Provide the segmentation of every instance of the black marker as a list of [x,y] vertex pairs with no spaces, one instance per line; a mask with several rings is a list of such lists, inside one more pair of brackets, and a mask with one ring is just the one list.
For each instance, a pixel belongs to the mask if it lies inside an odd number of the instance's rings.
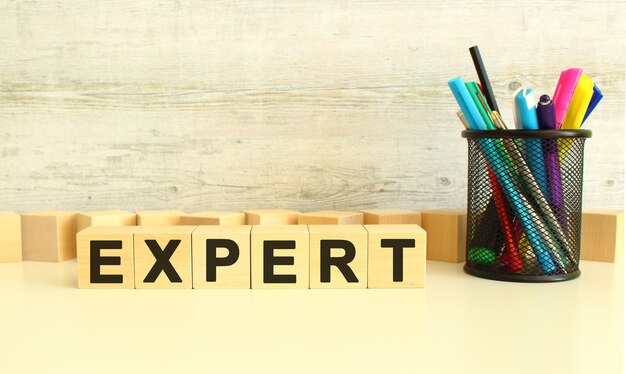
[[499,113],[499,111],[493,91],[485,68],[484,64],[482,60],[478,46],[474,46],[469,49],[474,65],[482,87],[484,95],[490,108],[495,111]]

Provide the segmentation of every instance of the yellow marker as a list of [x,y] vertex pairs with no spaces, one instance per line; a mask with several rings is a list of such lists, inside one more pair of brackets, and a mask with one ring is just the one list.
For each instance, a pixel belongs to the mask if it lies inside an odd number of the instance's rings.
[[[593,94],[593,89],[594,83],[589,77],[583,74],[579,79],[569,106],[561,129],[566,130],[576,130],[580,128]],[[568,151],[572,147],[573,143],[572,139],[559,139],[559,152],[560,160],[562,163]]]
[[523,265],[523,269],[526,271],[536,271],[537,265],[538,264],[536,256],[531,247],[527,239],[525,234],[522,234],[521,238],[518,244],[518,248]]
[[593,94],[593,89],[594,83],[589,77],[583,74],[579,79],[569,106],[563,123],[561,129],[575,130],[580,128]]

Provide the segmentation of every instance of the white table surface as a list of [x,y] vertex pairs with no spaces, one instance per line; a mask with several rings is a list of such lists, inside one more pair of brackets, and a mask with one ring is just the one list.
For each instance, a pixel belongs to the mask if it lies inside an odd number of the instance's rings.
[[428,261],[426,289],[357,290],[77,290],[75,260],[59,264],[31,262],[0,264],[0,373],[64,373],[169,372],[173,373],[212,372],[321,372],[524,373],[617,373],[623,370],[623,264],[581,262],[582,276],[577,280],[551,284],[520,284],[484,280],[463,274],[462,265]]

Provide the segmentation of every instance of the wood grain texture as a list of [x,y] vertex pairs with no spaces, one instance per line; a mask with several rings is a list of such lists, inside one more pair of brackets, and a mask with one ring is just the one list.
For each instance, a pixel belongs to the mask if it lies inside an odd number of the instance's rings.
[[[409,224],[401,225],[364,225],[368,233],[368,288],[423,288],[425,284],[426,260],[426,231],[417,225]],[[383,243],[388,239],[397,240],[412,240],[414,245],[403,247],[401,252],[402,258],[402,271],[396,279],[396,266],[395,247],[388,247],[389,244],[401,245],[410,243],[395,242],[391,243]]]
[[414,224],[421,225],[421,212],[396,209],[371,209],[362,211],[364,215],[364,224]]
[[[76,234],[77,248],[77,258],[78,288],[85,289],[133,289],[135,284],[134,263],[134,233],[142,228],[135,226],[91,226]],[[92,259],[92,241],[107,241],[108,243],[101,243],[95,246],[101,248],[98,252],[101,258],[113,257],[119,259],[119,264],[99,264],[99,277],[92,279],[92,262],[107,262],[99,259]]]
[[583,211],[581,223],[580,256],[580,260],[585,260],[609,262],[618,262],[623,259],[624,245],[624,211],[618,210],[587,209]]
[[76,231],[77,233],[88,227],[97,226],[136,226],[137,222],[136,213],[120,210],[109,210],[105,211],[98,211],[82,212],[76,215]]
[[13,212],[0,212],[0,244],[0,263],[13,262],[18,262],[22,260],[21,220],[21,216]]
[[41,261],[58,262],[76,258],[77,253],[76,248],[76,224],[77,212],[67,211],[40,211],[26,213],[21,215],[22,255],[23,260],[30,261]]
[[303,213],[298,216],[298,224],[301,225],[352,225],[357,224],[355,225],[363,224],[364,218],[363,212],[327,210]]
[[234,212],[212,211],[206,211],[202,212],[197,212],[190,214],[185,214],[180,217],[180,225],[225,225],[223,226],[241,225],[245,225],[245,214],[242,212]]
[[[334,288],[353,289],[367,289],[368,273],[368,231],[361,225],[342,225],[332,224],[330,225],[309,225],[309,288],[314,289]],[[352,256],[345,247],[334,247],[322,244],[323,241],[340,241],[347,242],[352,245],[354,251]],[[333,259],[333,265],[321,259],[326,256],[334,259],[347,257],[352,259],[346,262],[346,268],[337,266]],[[324,279],[322,273],[325,266],[328,272],[328,279]],[[327,251],[328,255],[323,256],[321,251]]]
[[[460,1],[187,1],[8,1],[0,3],[0,201],[5,210],[179,209],[189,211],[282,207],[296,210],[394,208],[417,210],[466,205],[466,146],[446,82],[457,74],[469,79],[475,77],[467,48],[479,44],[506,122],[512,123],[509,96],[522,84],[551,94],[561,69],[581,65],[606,96],[587,124],[595,132],[586,149],[584,204],[590,207],[623,209],[625,2],[528,1],[524,7],[514,2],[476,1],[469,5]],[[488,14],[490,21],[476,24]]]
[[[256,289],[274,289],[278,288],[291,289],[298,289],[309,288],[309,234],[308,227],[303,225],[252,225],[250,240],[251,288]],[[266,260],[273,265],[266,265]],[[268,255],[264,254],[268,249]]]
[[[220,225],[199,225],[192,234],[192,270],[193,288],[198,289],[243,288],[247,289],[251,288],[250,236],[251,226]],[[225,240],[232,241],[233,247],[228,248],[215,245],[215,258],[209,255],[209,239]],[[208,279],[209,267],[215,267],[214,278]],[[230,266],[225,264],[234,261]]]
[[[142,227],[133,233],[134,267],[135,288],[140,289],[161,288],[192,289],[192,233],[198,226],[163,226],[161,227]],[[172,266],[167,268],[157,265],[156,279],[150,276],[153,268],[158,261],[153,250],[165,252],[163,264],[167,265],[167,261]]]
[[465,262],[466,258],[466,247],[467,217],[466,210],[454,209],[439,209],[421,212],[421,225],[427,233],[427,259],[432,260],[458,263]]

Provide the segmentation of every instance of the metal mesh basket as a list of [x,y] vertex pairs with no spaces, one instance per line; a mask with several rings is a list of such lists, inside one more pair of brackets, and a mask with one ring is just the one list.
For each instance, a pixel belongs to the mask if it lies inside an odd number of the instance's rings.
[[512,130],[478,131],[465,130],[461,135],[468,140],[468,190],[466,263],[464,269],[469,274],[485,278],[509,281],[530,282],[546,282],[573,279],[580,275],[579,269],[584,145],[586,138],[592,137],[589,130],[544,130],[540,131]]

